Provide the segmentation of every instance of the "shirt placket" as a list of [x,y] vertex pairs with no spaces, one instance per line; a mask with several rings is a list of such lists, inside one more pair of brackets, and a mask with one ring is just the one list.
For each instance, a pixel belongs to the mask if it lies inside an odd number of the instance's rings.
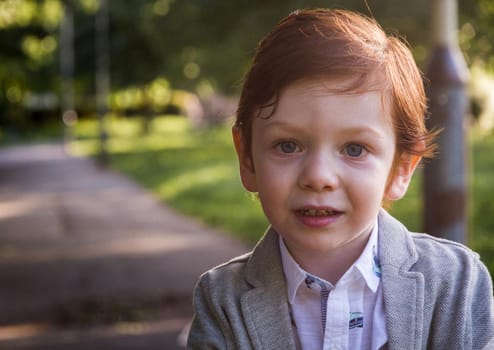
[[307,274],[305,281],[306,285],[312,289],[318,289],[320,296],[321,322],[323,333],[323,349],[348,349],[348,344],[349,311],[348,298],[346,288],[342,288],[336,289],[328,283],[314,276]]
[[324,334],[323,349],[327,350],[331,349],[348,349],[349,314],[350,314],[347,291],[345,288],[337,288],[332,290],[328,297],[326,305],[327,320]]
[[327,283],[314,276],[307,274],[305,280],[307,287],[311,289],[317,289],[319,293],[320,299],[320,305],[321,323],[323,334],[324,334],[326,328],[327,310],[327,301],[331,290],[331,286]]

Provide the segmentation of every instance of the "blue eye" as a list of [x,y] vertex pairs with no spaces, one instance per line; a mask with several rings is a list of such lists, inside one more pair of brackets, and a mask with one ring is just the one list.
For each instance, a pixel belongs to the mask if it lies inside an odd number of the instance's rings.
[[362,156],[365,150],[364,147],[358,144],[350,144],[345,147],[345,151],[348,156],[356,158]]
[[291,141],[283,141],[278,144],[277,147],[281,152],[286,153],[288,154],[297,152],[299,151],[299,147],[298,146],[295,142]]

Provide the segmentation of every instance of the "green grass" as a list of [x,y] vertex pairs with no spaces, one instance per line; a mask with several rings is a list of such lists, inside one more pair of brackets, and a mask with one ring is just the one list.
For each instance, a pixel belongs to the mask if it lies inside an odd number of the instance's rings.
[[494,183],[493,179],[494,171],[494,135],[473,143],[471,155],[471,165],[473,169],[473,175],[470,176],[471,188],[470,228],[471,236],[471,246],[478,252],[486,263],[490,271],[494,276]]
[[[140,119],[111,119],[107,125],[111,136],[108,145],[111,156],[111,166],[116,169],[125,173],[155,193],[163,200],[179,211],[196,217],[210,225],[222,228],[252,244],[260,237],[267,225],[258,201],[243,190],[239,179],[237,163],[232,144],[229,124],[202,129],[193,129],[185,118],[174,116],[161,116],[152,122],[150,135],[142,135]],[[470,162],[474,175],[470,174],[470,229],[469,244],[479,252],[491,271],[494,271],[494,188],[492,177],[494,170],[494,135],[486,138],[472,137]],[[422,173],[418,171],[405,198],[392,205],[391,212],[411,230],[422,231],[421,217],[422,207],[421,185]],[[75,133],[77,140],[72,143],[73,153],[84,155],[95,155],[98,149],[96,138],[98,130],[95,120],[83,120],[76,126]]]

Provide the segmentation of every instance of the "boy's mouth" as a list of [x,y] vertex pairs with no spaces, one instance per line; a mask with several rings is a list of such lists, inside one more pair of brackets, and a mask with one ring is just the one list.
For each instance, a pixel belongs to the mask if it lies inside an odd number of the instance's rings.
[[343,213],[332,208],[328,207],[318,207],[308,206],[296,210],[295,212],[296,216],[301,223],[308,227],[315,228],[324,228],[332,224],[338,220]]
[[322,217],[333,216],[342,213],[335,210],[328,208],[303,208],[296,211],[303,216],[314,217]]

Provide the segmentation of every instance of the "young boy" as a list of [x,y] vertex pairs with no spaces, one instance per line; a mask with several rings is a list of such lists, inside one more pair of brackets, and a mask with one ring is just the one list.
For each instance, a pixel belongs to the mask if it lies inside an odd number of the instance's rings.
[[396,38],[387,36],[374,20],[348,11],[319,9],[296,11],[280,22],[259,45],[252,66],[245,79],[233,133],[243,186],[249,191],[257,193],[271,227],[251,253],[237,258],[204,274],[195,289],[195,317],[190,331],[188,348],[196,349],[494,349],[494,329],[492,283],[488,272],[477,255],[462,245],[422,234],[412,233],[382,209],[384,203],[402,198],[420,158],[432,155],[434,134],[425,129],[423,119],[427,105],[421,75],[408,48]]

